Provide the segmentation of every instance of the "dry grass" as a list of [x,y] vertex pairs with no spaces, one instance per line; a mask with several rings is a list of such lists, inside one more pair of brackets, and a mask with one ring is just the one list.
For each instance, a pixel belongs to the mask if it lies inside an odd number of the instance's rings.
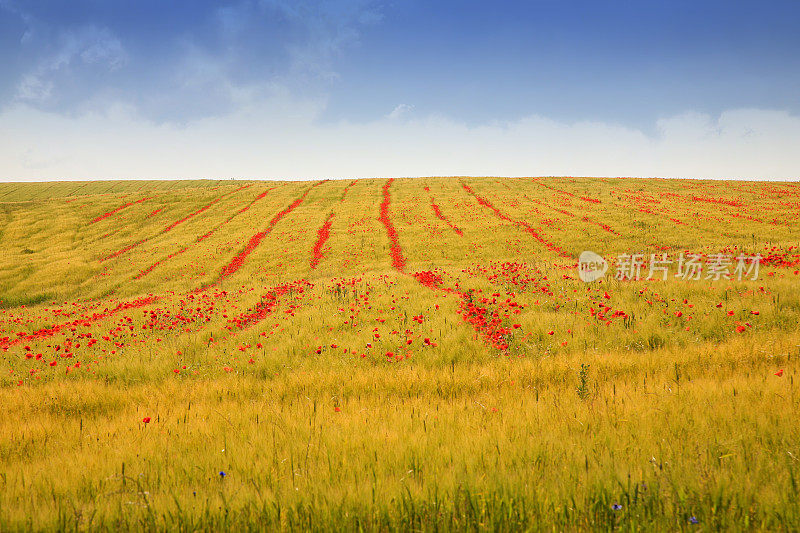
[[[434,178],[392,182],[389,213],[407,264],[403,273],[391,268],[389,236],[379,217],[385,179],[314,183],[224,182],[104,182],[80,184],[0,184],[0,340],[0,437],[0,529],[241,529],[398,530],[749,529],[790,530],[800,529],[800,427],[797,423],[800,344],[798,185],[650,180]],[[613,258],[617,253],[744,252],[773,256],[757,281],[658,281],[583,283],[576,279],[575,257],[586,248]],[[467,302],[496,314],[504,333],[492,339],[462,316]],[[311,269],[312,249],[331,212],[333,222],[318,267]],[[412,274],[430,271],[441,277],[441,291],[422,284]],[[222,269],[247,248],[240,269],[225,277]],[[308,189],[303,201],[274,221]],[[598,303],[613,308],[597,319]],[[90,221],[131,203],[97,222]]]

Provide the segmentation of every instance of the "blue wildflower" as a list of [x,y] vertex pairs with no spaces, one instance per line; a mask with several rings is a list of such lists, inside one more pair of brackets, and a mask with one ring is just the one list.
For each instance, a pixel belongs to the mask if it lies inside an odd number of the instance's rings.
[[221,478],[224,478],[226,475],[227,474],[223,471],[220,471],[219,474]]
[[695,516],[691,516],[689,519],[689,522],[692,524],[698,524],[699,522],[699,521]]
[[612,509],[615,511],[618,511],[622,509],[622,505],[616,503],[612,505]]

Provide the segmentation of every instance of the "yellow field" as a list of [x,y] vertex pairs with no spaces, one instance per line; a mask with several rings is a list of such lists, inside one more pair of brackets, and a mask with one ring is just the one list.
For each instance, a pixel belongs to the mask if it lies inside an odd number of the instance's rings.
[[[800,389],[793,381],[800,369],[800,184],[791,183],[569,178],[427,178],[296,182],[221,181],[0,184],[0,529],[300,529],[343,530],[800,529]],[[669,278],[615,279],[622,254],[668,254]],[[578,278],[578,256],[589,249],[611,263],[604,279],[586,284]],[[679,256],[697,254],[704,268],[696,280],[676,277]],[[730,259],[729,278],[706,279],[719,253]],[[760,270],[736,273],[737,258],[759,254]]]

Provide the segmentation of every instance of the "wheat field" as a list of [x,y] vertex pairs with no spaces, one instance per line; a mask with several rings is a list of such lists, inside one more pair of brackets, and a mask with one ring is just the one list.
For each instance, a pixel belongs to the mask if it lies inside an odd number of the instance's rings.
[[[636,179],[451,177],[304,181],[104,181],[0,184],[0,530],[266,530],[773,530],[800,530],[800,390],[793,380],[800,369],[800,187],[799,183]],[[618,277],[627,254],[672,260],[667,276]],[[583,251],[595,251],[610,264],[605,277],[589,284],[579,279],[578,258]],[[695,279],[676,276],[679,257],[696,257],[705,268]],[[736,275],[737,257],[757,257],[761,268]],[[710,265],[724,256],[732,260],[725,274],[711,277]]]

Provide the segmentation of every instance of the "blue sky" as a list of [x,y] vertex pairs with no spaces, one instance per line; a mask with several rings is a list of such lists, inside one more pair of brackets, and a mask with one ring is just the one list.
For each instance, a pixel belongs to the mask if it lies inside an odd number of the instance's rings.
[[18,1],[0,0],[0,136],[8,139],[0,148],[0,179],[196,177],[322,177],[465,174],[534,175],[556,174],[782,178],[800,176],[797,146],[800,141],[800,3],[793,1],[538,1],[520,2],[339,0],[327,2],[268,0],[225,2]]

